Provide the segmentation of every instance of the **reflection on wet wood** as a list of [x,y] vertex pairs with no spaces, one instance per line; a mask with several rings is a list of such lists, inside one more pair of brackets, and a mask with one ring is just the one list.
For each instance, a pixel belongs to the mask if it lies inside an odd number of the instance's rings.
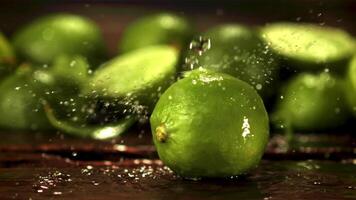
[[70,138],[60,135],[15,133],[11,134],[3,134],[0,143],[0,189],[1,199],[146,199],[263,199],[320,199],[349,199],[356,198],[356,137],[347,134],[331,135],[297,135],[288,147],[284,137],[275,134],[270,141],[263,160],[259,167],[245,176],[222,179],[212,179],[196,181],[186,180],[176,175],[166,167],[162,163],[158,158],[151,140],[150,134],[141,132],[141,134],[132,133],[112,141],[103,142]]

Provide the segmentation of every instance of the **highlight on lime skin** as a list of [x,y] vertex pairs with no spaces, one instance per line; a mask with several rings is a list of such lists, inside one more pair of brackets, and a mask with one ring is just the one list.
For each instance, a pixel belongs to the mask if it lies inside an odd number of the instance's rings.
[[162,143],[166,142],[168,138],[168,134],[165,127],[163,126],[165,125],[162,125],[158,126],[155,130],[155,135],[158,141]]

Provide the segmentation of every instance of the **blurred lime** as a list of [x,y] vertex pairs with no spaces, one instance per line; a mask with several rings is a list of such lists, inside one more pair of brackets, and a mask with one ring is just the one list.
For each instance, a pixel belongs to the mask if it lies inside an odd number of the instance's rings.
[[277,103],[275,112],[273,114],[272,119],[278,128],[283,128],[304,131],[316,131],[329,129],[338,127],[343,124],[348,116],[348,113],[346,108],[346,104],[343,93],[344,89],[344,85],[342,81],[328,73],[324,72],[316,75],[305,73],[300,74],[288,82],[281,95]]
[[[262,41],[254,30],[237,24],[226,24],[211,29],[205,33],[199,38],[191,43],[190,48],[191,49],[186,57],[186,68],[194,68],[201,67],[228,74],[238,78],[250,84],[264,97],[270,96],[274,90],[274,85],[278,78],[278,63],[276,57],[269,50],[267,45]],[[202,44],[203,40],[211,44]]]
[[19,31],[14,37],[13,43],[16,51],[22,59],[39,64],[51,64],[56,57],[62,55],[81,55],[87,58],[92,63],[97,64],[105,55],[105,51],[103,39],[99,28],[90,20],[80,16],[65,14],[50,15],[52,16],[43,17],[31,23]]
[[323,27],[311,24],[293,23],[276,23],[267,25],[262,29],[261,33],[263,37],[273,50],[286,59],[286,62],[298,69],[305,70],[318,70],[328,68],[334,72],[344,72],[346,62],[351,58],[355,50],[355,44],[353,39],[349,34],[342,30],[330,27]]
[[7,40],[4,35],[0,32],[0,77],[4,76],[6,74],[10,71],[9,67],[15,64],[15,56],[12,48]]
[[161,14],[151,15],[139,19],[128,26],[125,30],[123,34],[120,42],[119,47],[120,52],[126,52],[152,45],[171,45],[175,47],[180,50],[184,46],[188,43],[191,38],[193,29],[186,19],[177,15],[168,13],[163,13]]
[[226,74],[201,69],[192,71],[184,78],[173,84],[160,98],[154,110],[150,120],[154,142],[160,158],[167,166],[180,175],[191,178],[202,177],[226,177],[243,174],[257,166],[264,152],[269,135],[268,117],[261,98],[253,88],[246,83]]
[[[50,95],[46,95],[45,98],[47,102],[55,111],[57,116],[62,116],[68,118],[77,118],[77,116],[87,100],[81,96],[80,98],[80,93],[83,87],[88,84],[90,71],[88,62],[84,57],[80,56],[58,56],[54,61],[53,65],[46,70],[37,70],[34,77],[36,81],[47,86],[45,87],[50,90]],[[84,111],[81,115],[85,115]]]
[[2,129],[15,130],[43,130],[50,129],[50,125],[44,114],[43,109],[43,96],[38,95],[38,91],[45,91],[42,84],[40,84],[33,80],[33,71],[28,67],[21,66],[16,72],[16,73],[6,78],[1,82],[0,87],[0,113],[4,113],[0,117],[0,126]]
[[95,98],[105,100],[108,104],[113,103],[117,103],[122,106],[128,106],[132,108],[134,112],[141,112],[143,107],[148,107],[150,111],[153,107],[159,96],[174,80],[178,56],[178,52],[173,47],[167,46],[151,46],[145,48],[139,49],[122,55],[109,61],[96,71],[84,91],[85,94]]
[[356,115],[356,56],[354,56],[354,57],[350,63],[348,70],[347,77],[347,88],[345,91],[346,96],[350,107],[350,109],[354,115],[355,117]]

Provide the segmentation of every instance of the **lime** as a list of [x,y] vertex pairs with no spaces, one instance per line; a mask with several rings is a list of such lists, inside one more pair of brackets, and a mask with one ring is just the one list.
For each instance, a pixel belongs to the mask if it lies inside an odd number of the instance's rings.
[[187,22],[185,18],[169,13],[162,13],[148,16],[141,18],[129,25],[123,33],[119,46],[120,52],[126,52],[134,50],[140,48],[152,45],[163,45],[161,44],[171,45],[179,49],[180,49],[188,43],[191,38],[193,29],[189,23]]
[[[250,84],[264,97],[268,97],[273,93],[275,84],[278,78],[278,61],[271,51],[269,51],[268,47],[254,30],[244,26],[236,24],[226,24],[215,27],[209,30],[205,33],[197,40],[205,39],[211,43],[211,47],[206,47],[206,50],[198,48],[197,51],[202,50],[205,52],[195,52],[194,42],[190,46],[191,49],[186,57],[186,62],[188,68],[194,68],[201,67],[220,72],[226,73],[242,80]],[[199,43],[202,41],[196,41]]]
[[103,124],[90,125],[84,122],[80,122],[73,120],[65,120],[57,118],[53,111],[50,107],[46,107],[45,111],[48,118],[52,126],[61,131],[70,135],[85,138],[89,138],[101,140],[111,139],[116,137],[126,132],[136,121],[135,117],[129,116],[125,117],[115,123],[111,124],[101,125]]
[[1,82],[0,87],[0,113],[4,113],[0,117],[0,127],[4,129],[19,130],[46,130],[51,128],[51,127],[44,113],[42,108],[44,99],[38,95],[38,91],[45,91],[41,84],[39,84],[32,79],[33,71],[28,67],[20,67],[15,74],[7,77]]
[[12,75],[3,80],[0,85],[1,92],[0,97],[0,112],[7,113],[7,115],[0,118],[0,126],[5,129],[24,130],[38,130],[49,129],[52,127],[49,123],[43,110],[44,103],[49,104],[55,109],[57,114],[68,117],[77,117],[78,111],[74,112],[82,103],[82,99],[78,100],[78,95],[81,89],[82,85],[86,83],[88,78],[88,65],[83,57],[77,56],[72,57],[62,56],[55,60],[54,66],[44,70],[34,70],[32,66],[24,65],[19,67],[17,71]]
[[79,16],[67,14],[57,14],[38,19],[25,27],[14,36],[13,42],[15,49],[21,58],[39,64],[51,64],[56,57],[62,55],[81,55],[89,59],[90,62],[97,64],[105,55],[104,42],[99,28],[90,20]]
[[2,33],[0,31],[0,65],[5,64],[13,64],[15,61],[15,56],[13,52],[13,50],[11,46],[8,41]]
[[164,92],[157,104],[150,119],[153,140],[161,160],[174,171],[182,176],[191,178],[204,177],[224,177],[240,175],[257,166],[264,152],[269,136],[268,116],[262,101],[260,97],[254,89],[246,83],[228,75],[207,70],[198,69],[192,71],[184,78],[175,83]]
[[87,61],[84,57],[80,56],[63,56],[65,55],[55,58],[53,65],[46,70],[36,70],[34,78],[37,82],[43,84],[50,91],[50,95],[43,94],[45,99],[51,108],[55,110],[57,115],[61,116],[72,117],[77,117],[78,111],[75,109],[81,109],[80,107],[87,100],[79,97],[79,95],[84,85],[88,83],[89,79],[89,71],[90,73],[89,65]]
[[15,56],[13,52],[13,50],[9,43],[3,34],[0,31],[0,77],[1,77],[8,73],[9,69],[10,66],[15,64]]
[[323,27],[311,24],[293,23],[274,23],[276,24],[271,24],[264,27],[261,32],[262,36],[272,49],[280,55],[285,58],[286,62],[298,69],[311,71],[329,68],[331,71],[340,72],[344,71],[344,67],[346,63],[351,57],[355,50],[355,44],[353,39],[349,34],[342,30],[330,27]]
[[314,74],[304,73],[300,74],[288,82],[281,95],[277,103],[275,113],[274,111],[272,119],[278,128],[283,128],[304,131],[319,131],[338,127],[344,123],[348,115],[343,92],[344,88],[344,83],[339,79],[328,73],[323,72],[315,75]]
[[356,57],[355,55],[350,63],[347,74],[347,80],[346,82],[347,86],[347,90],[345,90],[345,93],[351,110],[355,117],[356,115]]
[[151,46],[145,48],[139,49],[122,55],[109,61],[100,68],[96,70],[87,87],[83,93],[92,97],[105,100],[108,103],[112,103],[116,102],[119,104],[128,105],[132,105],[134,109],[140,109],[141,106],[149,107],[150,111],[157,100],[159,95],[173,82],[176,72],[176,65],[178,57],[178,52],[173,47],[167,46]]

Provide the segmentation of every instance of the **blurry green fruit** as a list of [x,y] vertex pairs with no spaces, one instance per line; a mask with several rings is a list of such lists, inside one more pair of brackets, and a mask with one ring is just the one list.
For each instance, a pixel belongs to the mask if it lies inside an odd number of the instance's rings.
[[[80,111],[86,102],[88,102],[84,97],[80,97],[80,93],[83,87],[88,84],[90,71],[88,62],[84,57],[80,56],[58,56],[55,60],[52,66],[47,69],[49,70],[37,70],[35,74],[37,76],[35,77],[37,81],[47,86],[48,90],[50,90],[50,95],[46,95],[47,102],[56,113],[56,115],[69,118],[77,118]],[[86,113],[84,111],[80,115],[85,115]]]
[[356,56],[354,56],[354,57],[350,63],[347,74],[347,78],[346,85],[347,83],[347,88],[345,91],[346,96],[350,107],[350,109],[354,115],[355,117],[356,115]]
[[349,34],[342,30],[330,27],[323,27],[311,24],[291,23],[276,23],[267,25],[262,29],[261,34],[264,39],[274,51],[283,57],[287,63],[299,70],[316,71],[326,68],[330,69],[331,72],[344,72],[346,64],[354,53],[355,51],[355,43],[353,38]]
[[119,51],[123,53],[144,47],[152,45],[164,45],[164,44],[173,46],[180,50],[188,43],[191,38],[193,30],[192,26],[186,21],[186,19],[176,15],[167,13],[163,13],[144,17],[139,19],[128,26],[123,33],[119,46]]
[[62,55],[81,55],[87,58],[94,65],[99,63],[105,56],[104,42],[99,28],[90,20],[80,16],[65,14],[55,14],[57,15],[46,16],[34,21],[19,31],[17,33],[14,37],[13,42],[15,49],[20,57],[26,61],[33,62],[37,64],[52,64],[55,58]]
[[12,48],[7,40],[4,35],[0,32],[0,77],[2,77],[7,74],[10,71],[10,67],[15,64],[15,56]]
[[348,116],[348,112],[344,96],[344,83],[339,79],[333,76],[329,73],[322,73],[315,75],[306,73],[302,73],[288,82],[278,100],[275,111],[271,117],[277,128],[290,129],[301,131],[319,131],[338,127],[345,123]]
[[148,107],[148,110],[152,110],[160,94],[175,80],[177,59],[178,59],[178,52],[175,48],[168,46],[150,46],[150,47],[139,49],[120,56],[109,61],[100,68],[96,70],[88,85],[84,91],[85,94],[93,98],[103,99],[108,103],[117,103],[124,107],[127,106],[131,107],[136,112],[141,112],[141,107]]
[[0,84],[0,113],[3,113],[0,116],[0,126],[2,129],[13,130],[46,130],[51,128],[51,127],[43,111],[43,103],[44,101],[43,96],[38,95],[38,91],[46,91],[42,84],[38,83],[32,78],[33,72],[29,67],[23,66],[16,71],[16,73],[4,79]]

